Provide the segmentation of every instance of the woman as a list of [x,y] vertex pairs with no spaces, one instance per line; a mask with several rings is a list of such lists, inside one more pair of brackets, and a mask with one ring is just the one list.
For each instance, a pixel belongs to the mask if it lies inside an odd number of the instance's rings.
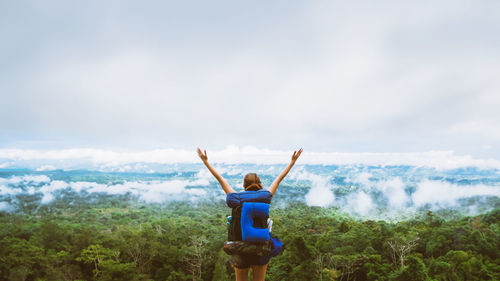
[[[253,277],[253,281],[264,281],[268,262],[270,258],[265,256],[264,257],[248,255],[233,255],[232,261],[236,276],[236,281],[248,281],[248,276],[249,268],[252,267]],[[243,186],[246,190],[238,194],[235,191],[221,175],[208,163],[208,159],[206,149],[203,153],[199,147],[197,150],[199,156],[205,165],[216,179],[217,179],[225,193],[230,196],[231,192],[236,195],[247,192],[257,191],[263,189],[259,177],[254,173],[247,174],[244,178]],[[297,151],[294,151],[290,163],[273,182],[268,188],[268,192],[273,196],[282,180],[288,173],[302,153],[302,148]]]

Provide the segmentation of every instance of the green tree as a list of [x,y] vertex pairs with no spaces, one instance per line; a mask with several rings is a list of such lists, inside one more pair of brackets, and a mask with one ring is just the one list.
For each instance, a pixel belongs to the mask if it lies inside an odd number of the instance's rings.
[[427,271],[426,267],[422,260],[414,255],[410,255],[407,259],[407,265],[390,276],[390,281],[425,281],[430,280]]
[[23,239],[8,237],[4,237],[0,242],[0,261],[1,280],[25,280],[30,277],[37,276],[41,276],[43,272],[43,266],[46,262],[43,249]]

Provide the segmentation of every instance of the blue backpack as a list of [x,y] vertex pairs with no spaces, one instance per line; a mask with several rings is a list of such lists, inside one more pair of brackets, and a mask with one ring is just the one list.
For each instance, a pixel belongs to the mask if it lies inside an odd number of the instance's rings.
[[[270,192],[266,190],[259,190],[257,191],[245,191],[237,193],[231,193],[227,194],[226,202],[229,207],[232,208],[231,220],[229,226],[228,237],[228,241],[243,241],[242,232],[242,223],[241,218],[243,203],[256,202],[270,204],[272,196]],[[267,228],[267,217],[261,217],[253,221],[253,226],[261,228]],[[249,221],[245,221],[245,225],[246,223]]]
[[228,238],[229,241],[262,242],[271,242],[270,256],[275,256],[282,252],[283,247],[282,243],[278,237],[271,234],[267,226],[267,220],[269,217],[269,209],[272,196],[270,192],[265,190],[250,191],[252,190],[236,193],[231,193],[227,194],[226,202],[228,206],[232,208],[232,217],[229,225]]

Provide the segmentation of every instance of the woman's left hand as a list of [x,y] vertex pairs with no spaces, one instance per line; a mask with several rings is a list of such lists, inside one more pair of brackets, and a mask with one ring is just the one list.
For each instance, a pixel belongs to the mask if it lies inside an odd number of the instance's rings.
[[300,150],[296,151],[295,150],[292,156],[292,162],[294,162],[298,159],[301,154],[303,150],[302,147]]
[[209,161],[208,160],[207,154],[205,149],[203,154],[203,152],[202,152],[200,148],[197,148],[198,155],[203,162]]

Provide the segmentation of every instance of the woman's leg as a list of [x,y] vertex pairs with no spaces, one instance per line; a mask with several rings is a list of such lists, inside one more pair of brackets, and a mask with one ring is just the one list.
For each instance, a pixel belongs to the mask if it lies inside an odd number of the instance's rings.
[[264,281],[265,279],[266,272],[267,268],[267,264],[263,265],[252,265],[253,279],[251,280],[256,281]]
[[247,268],[241,269],[233,266],[233,267],[235,271],[236,277],[236,281],[248,281],[248,274],[249,268]]

